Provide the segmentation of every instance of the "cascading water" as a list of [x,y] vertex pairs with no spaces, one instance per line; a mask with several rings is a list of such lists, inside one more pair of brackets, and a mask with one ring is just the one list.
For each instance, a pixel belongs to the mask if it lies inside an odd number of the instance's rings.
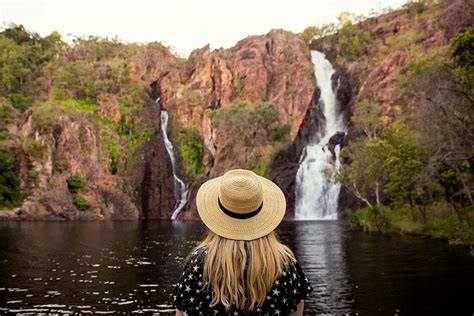
[[335,158],[327,146],[331,137],[339,132],[345,132],[344,119],[337,107],[336,92],[333,90],[331,78],[335,71],[334,69],[323,53],[316,51],[311,51],[312,60],[314,68],[317,84],[321,92],[320,103],[324,118],[320,123],[323,127],[315,135],[316,143],[307,145],[304,150],[299,163],[300,163],[296,178],[296,190],[295,219],[320,220],[333,220],[337,219],[338,200],[340,189],[340,184],[329,181],[324,174],[324,170],[334,167],[338,168],[340,164],[339,157],[340,145],[336,145],[334,149]]
[[[183,208],[187,202],[188,198],[188,188],[186,184],[177,176],[176,169],[176,160],[173,146],[167,135],[168,119],[168,112],[164,110],[161,110],[161,116],[160,114],[161,122],[161,129],[166,149],[171,161],[172,165],[172,169],[174,181],[174,190],[176,201],[175,209],[172,214],[171,219],[176,219],[178,215]],[[159,101],[159,97],[156,101],[158,103]]]

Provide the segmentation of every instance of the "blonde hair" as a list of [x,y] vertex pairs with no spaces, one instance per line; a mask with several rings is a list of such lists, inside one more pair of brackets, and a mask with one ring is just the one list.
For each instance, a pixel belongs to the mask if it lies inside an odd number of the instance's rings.
[[225,238],[209,231],[206,238],[195,249],[207,248],[207,255],[204,265],[203,281],[207,288],[212,291],[211,307],[220,303],[228,309],[232,306],[244,311],[250,311],[262,306],[274,282],[280,274],[294,259],[294,254],[288,247],[280,243],[273,232],[263,237],[250,241],[234,240]]

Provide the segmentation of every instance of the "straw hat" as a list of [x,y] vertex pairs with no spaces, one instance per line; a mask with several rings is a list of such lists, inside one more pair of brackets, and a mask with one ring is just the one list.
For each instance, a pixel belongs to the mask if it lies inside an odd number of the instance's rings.
[[223,176],[214,178],[202,184],[197,193],[196,202],[199,215],[206,226],[215,233],[223,237],[236,240],[253,240],[265,236],[274,230],[284,217],[286,206],[285,196],[281,190],[275,183],[248,170],[240,169],[228,170]]

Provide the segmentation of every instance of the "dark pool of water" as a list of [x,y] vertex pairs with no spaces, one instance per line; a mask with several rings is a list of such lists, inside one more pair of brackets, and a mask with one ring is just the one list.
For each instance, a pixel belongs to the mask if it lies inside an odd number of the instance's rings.
[[[0,313],[49,312],[72,313],[145,313],[158,312],[165,314],[173,312],[171,289],[178,278],[184,258],[206,230],[198,223],[160,222],[156,222],[24,223],[0,222]],[[474,315],[474,257],[469,256],[466,249],[448,246],[444,243],[410,236],[390,235],[372,235],[348,230],[342,222],[293,222],[283,222],[278,231],[282,240],[294,250],[315,290],[306,304],[306,315],[324,314],[399,315]]]

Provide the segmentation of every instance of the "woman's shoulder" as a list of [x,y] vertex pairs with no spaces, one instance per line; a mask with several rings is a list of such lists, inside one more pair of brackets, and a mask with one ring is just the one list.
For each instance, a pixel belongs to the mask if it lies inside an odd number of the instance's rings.
[[203,268],[205,255],[207,254],[207,249],[200,248],[200,249],[195,250],[190,254],[185,262],[182,274],[178,282],[175,286],[173,290],[174,301],[176,308],[184,312],[190,312],[197,309],[202,303],[209,300],[210,298],[204,290],[203,277]]
[[292,259],[285,266],[279,277],[275,281],[271,290],[270,290],[268,299],[276,302],[280,302],[284,307],[284,309],[290,312],[296,311],[298,303],[302,300],[307,300],[314,288],[310,284],[308,279],[297,259]]

